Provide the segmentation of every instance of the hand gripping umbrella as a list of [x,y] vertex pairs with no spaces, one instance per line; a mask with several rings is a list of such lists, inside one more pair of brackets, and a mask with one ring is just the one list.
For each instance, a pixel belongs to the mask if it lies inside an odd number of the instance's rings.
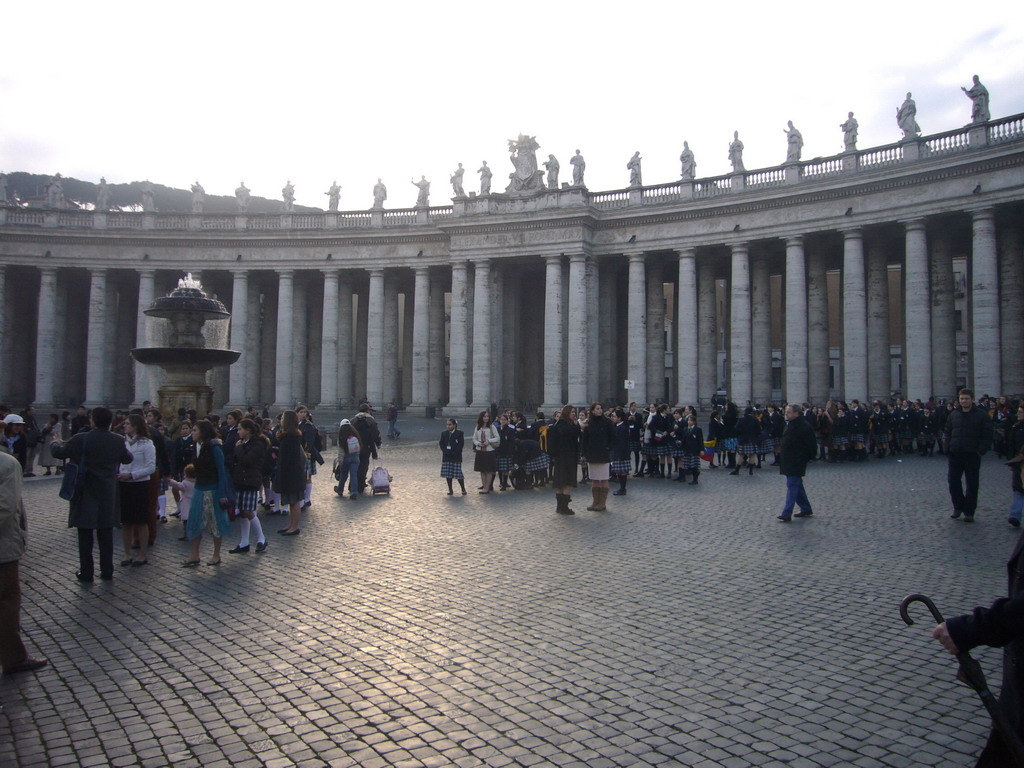
[[[1014,765],[1018,768],[1024,768],[1024,744],[1007,721],[1004,714],[999,707],[996,699],[989,689],[980,665],[967,651],[961,651],[955,655],[960,667],[956,678],[974,688],[992,719],[994,728],[999,734],[1014,759]],[[900,616],[907,625],[913,625],[913,620],[909,617],[908,606],[914,602],[921,602],[928,608],[937,624],[943,624],[944,618],[931,599],[924,595],[916,593],[907,596],[900,602]]]

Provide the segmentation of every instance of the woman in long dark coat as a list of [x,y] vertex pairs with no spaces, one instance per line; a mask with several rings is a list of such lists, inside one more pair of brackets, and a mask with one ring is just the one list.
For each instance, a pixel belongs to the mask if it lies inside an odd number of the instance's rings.
[[548,452],[553,462],[553,484],[555,489],[557,504],[556,511],[561,514],[571,515],[575,512],[569,508],[572,490],[577,486],[577,469],[579,457],[580,430],[576,418],[576,410],[570,405],[564,405],[554,425],[549,428],[547,433],[548,445]]
[[280,497],[281,507],[288,507],[289,515],[287,527],[277,532],[283,535],[297,535],[300,531],[299,525],[305,493],[307,462],[297,415],[294,410],[286,410],[282,415],[280,428],[277,434],[278,454],[277,465],[276,490]]
[[587,510],[594,511],[605,511],[610,473],[611,452],[615,444],[615,427],[612,421],[604,416],[603,405],[597,401],[589,407],[587,423],[581,434],[581,452],[588,463],[592,487],[593,503]]

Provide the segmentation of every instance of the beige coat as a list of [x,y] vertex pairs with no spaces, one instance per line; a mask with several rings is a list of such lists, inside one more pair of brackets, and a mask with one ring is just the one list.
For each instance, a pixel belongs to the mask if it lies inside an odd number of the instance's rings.
[[18,461],[9,454],[0,453],[0,564],[20,560],[26,548],[27,523],[22,494],[22,468]]

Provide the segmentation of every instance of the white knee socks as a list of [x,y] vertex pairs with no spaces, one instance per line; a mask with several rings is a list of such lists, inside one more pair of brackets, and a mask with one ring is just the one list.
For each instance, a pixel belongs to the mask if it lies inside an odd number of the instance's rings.
[[304,503],[310,503],[311,499],[312,483],[310,482],[305,485]]
[[[266,539],[258,516],[254,514],[254,518],[250,521],[246,520],[247,523],[251,523],[258,544],[265,543]],[[246,534],[248,534],[248,530],[246,530]]]
[[166,504],[167,500],[165,494],[161,494],[158,498],[158,515],[161,519],[166,517]]
[[243,516],[239,518],[240,537],[239,544],[240,547],[245,547],[249,545],[249,536],[251,521]]

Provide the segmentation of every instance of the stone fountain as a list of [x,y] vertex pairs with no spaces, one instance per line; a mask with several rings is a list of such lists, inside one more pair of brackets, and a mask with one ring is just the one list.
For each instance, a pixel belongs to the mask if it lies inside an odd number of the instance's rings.
[[158,407],[167,420],[174,419],[179,408],[193,409],[202,417],[211,410],[214,389],[207,383],[207,373],[213,368],[230,365],[237,361],[241,353],[230,349],[208,347],[204,326],[209,321],[221,321],[231,317],[222,302],[206,295],[199,281],[188,274],[169,295],[156,299],[149,309],[144,311],[147,316],[166,320],[164,329],[155,329],[154,336],[162,336],[165,344],[161,346],[135,348],[130,353],[141,364],[159,366],[166,374],[166,380],[158,389]]

